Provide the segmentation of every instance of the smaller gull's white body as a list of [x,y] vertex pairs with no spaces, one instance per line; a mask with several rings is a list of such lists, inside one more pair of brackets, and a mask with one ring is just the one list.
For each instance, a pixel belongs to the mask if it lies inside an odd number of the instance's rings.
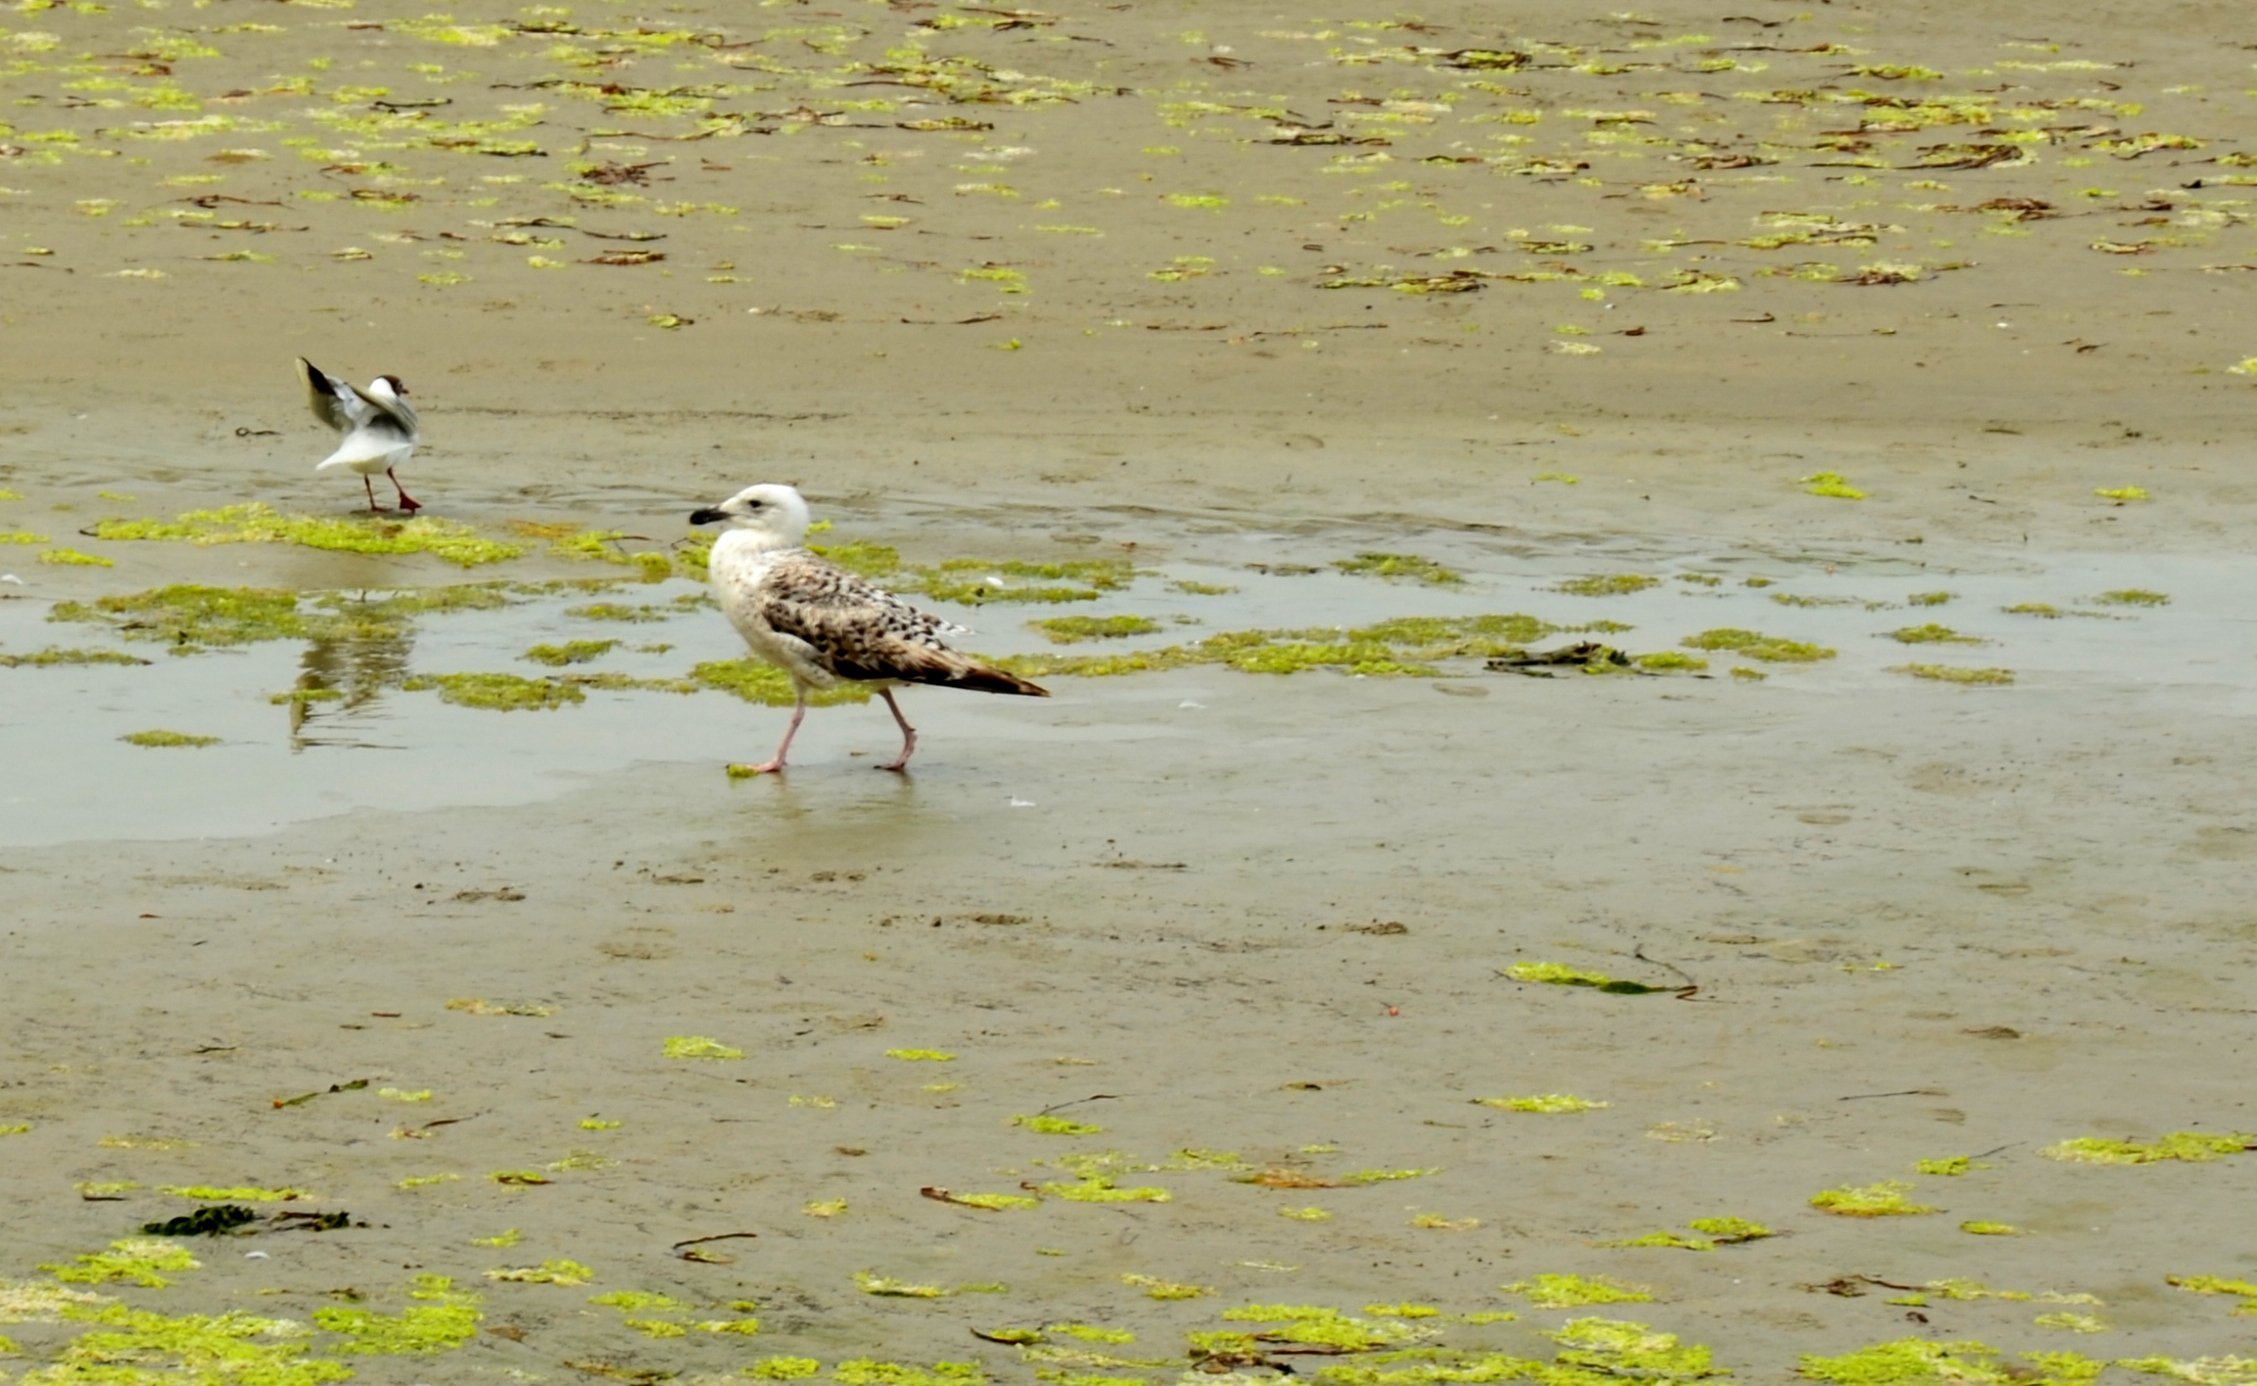
[[401,488],[393,469],[408,462],[420,439],[418,417],[404,397],[407,389],[395,376],[378,376],[364,390],[325,372],[301,357],[296,360],[314,417],[341,434],[338,448],[315,469],[346,468],[363,476],[371,511],[378,510],[370,478],[385,473],[395,486],[401,510],[411,512],[422,507]]
[[895,703],[892,689],[906,683],[925,683],[1028,696],[1049,696],[1043,688],[950,649],[940,637],[962,631],[808,551],[801,543],[811,518],[803,497],[790,486],[767,484],[749,487],[717,507],[694,511],[691,523],[727,523],[708,556],[709,575],[716,601],[753,654],[789,675],[797,697],[792,717],[774,758],[753,768],[756,774],[781,770],[812,691],[851,681],[875,687],[891,711],[905,738],[900,756],[879,768],[902,771],[916,748],[916,734]]

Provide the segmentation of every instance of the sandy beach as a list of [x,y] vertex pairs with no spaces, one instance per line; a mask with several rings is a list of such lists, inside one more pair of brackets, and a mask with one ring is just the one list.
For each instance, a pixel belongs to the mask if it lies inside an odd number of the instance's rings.
[[[1852,6],[1540,11],[768,4],[195,6],[0,12],[0,767],[1,1382],[218,1383],[813,1380],[849,1386],[1158,1386],[1184,1377],[1391,1386],[1457,1381],[2257,1383],[2257,1118],[2249,1090],[2252,692],[2253,54],[2217,7]],[[689,512],[766,479],[806,491],[833,556],[976,632],[961,642],[1049,685],[1048,701],[907,690],[923,745],[905,777],[871,771],[898,743],[882,704],[813,708],[783,776],[730,777],[770,751],[788,713],[705,597]],[[293,377],[300,354],[341,375],[406,379],[426,436],[402,477],[425,511],[369,517]],[[219,1236],[145,1230],[223,1206]]]

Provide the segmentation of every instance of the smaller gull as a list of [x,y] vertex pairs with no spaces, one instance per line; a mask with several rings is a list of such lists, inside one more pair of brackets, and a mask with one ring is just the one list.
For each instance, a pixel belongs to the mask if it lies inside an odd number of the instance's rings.
[[422,507],[402,489],[393,469],[406,463],[420,440],[417,415],[404,397],[408,391],[396,375],[378,376],[364,390],[321,370],[302,357],[296,360],[315,417],[342,435],[338,448],[316,468],[347,467],[363,476],[371,512],[379,512],[370,478],[377,473],[386,474],[396,488],[400,511],[412,512]]
[[790,485],[764,484],[747,488],[716,507],[698,509],[689,517],[692,524],[723,523],[727,526],[709,552],[709,574],[718,605],[755,655],[789,674],[795,693],[795,709],[773,759],[752,769],[757,773],[780,771],[805,713],[808,693],[847,681],[876,687],[903,733],[899,757],[877,768],[901,772],[916,749],[916,733],[895,702],[893,687],[907,683],[937,684],[1002,694],[1049,696],[1046,689],[948,648],[941,635],[965,632],[809,552],[802,542],[811,517],[803,497]]

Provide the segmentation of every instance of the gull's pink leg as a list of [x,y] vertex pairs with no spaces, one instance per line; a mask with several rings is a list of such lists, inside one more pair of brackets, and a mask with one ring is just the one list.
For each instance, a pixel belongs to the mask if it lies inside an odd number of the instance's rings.
[[377,504],[374,499],[372,482],[369,476],[364,473],[364,489],[367,495],[369,508],[372,513],[382,513],[382,509]]
[[767,762],[751,767],[752,773],[757,774],[778,772],[785,768],[788,749],[801,723],[807,707],[805,689],[795,689],[796,696],[795,707],[784,735],[773,758]]
[[392,481],[398,494],[399,508],[406,512],[411,512],[421,509],[421,505],[405,493],[391,468],[387,468],[386,476]]
[[903,733],[904,741],[900,755],[894,761],[875,767],[884,770],[899,772],[904,770],[916,748],[916,733],[899,708],[889,687],[879,690],[881,695]]

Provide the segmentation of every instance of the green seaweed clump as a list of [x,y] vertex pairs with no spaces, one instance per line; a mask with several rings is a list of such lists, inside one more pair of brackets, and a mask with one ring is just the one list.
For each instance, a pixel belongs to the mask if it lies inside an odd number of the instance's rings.
[[1562,1347],[1556,1358],[1560,1365],[1598,1374],[1598,1380],[1628,1380],[1654,1382],[1690,1382],[1731,1375],[1730,1370],[1714,1365],[1710,1348],[1699,1344],[1680,1346],[1676,1335],[1656,1331],[1643,1324],[1593,1317],[1572,1319],[1548,1334]]
[[2119,589],[2101,593],[2093,600],[2106,605],[2156,607],[2170,604],[2171,599],[2167,594],[2145,589]]
[[[781,669],[747,657],[743,659],[704,662],[692,667],[690,679],[703,687],[731,694],[745,701],[770,706],[791,706],[795,700],[790,678]],[[837,687],[810,691],[808,698],[810,705],[821,706],[866,701],[871,695],[867,687],[843,683]]]
[[1912,1186],[1901,1181],[1883,1181],[1869,1186],[1830,1189],[1811,1196],[1810,1205],[1836,1216],[1863,1217],[1905,1216],[1935,1212],[1932,1206],[1912,1203],[1905,1196]]
[[1916,1161],[1914,1168],[1917,1173],[1930,1176],[1954,1177],[1966,1174],[1974,1167],[1972,1157],[1958,1156]]
[[1910,594],[1906,599],[1907,605],[1921,607],[1942,605],[1950,602],[1954,595],[1948,590]]
[[1915,1339],[1904,1339],[1863,1348],[1838,1356],[1803,1355],[1798,1362],[1799,1373],[1810,1380],[1835,1383],[1839,1386],[1928,1386],[1932,1383],[1969,1383],[1973,1386],[2004,1386],[2017,1378],[1999,1362],[1997,1350],[1977,1341],[1932,1342]]
[[550,1258],[535,1266],[497,1268],[485,1272],[486,1278],[494,1281],[549,1284],[570,1287],[582,1286],[596,1276],[590,1267],[568,1259]]
[[150,661],[120,651],[51,647],[33,653],[20,655],[0,652],[0,668],[106,665],[146,666]]
[[1566,1094],[1543,1094],[1530,1096],[1479,1098],[1473,1100],[1478,1104],[1516,1112],[1548,1114],[1578,1113],[1608,1107],[1609,1103]]
[[1161,629],[1159,623],[1149,618],[1131,615],[1118,615],[1103,617],[1061,617],[1036,621],[1028,623],[1054,644],[1078,643],[1092,640],[1121,638],[1152,633]]
[[539,644],[527,650],[524,657],[535,662],[552,667],[589,662],[599,658],[618,645],[619,641],[613,639],[568,641],[561,644]]
[[1593,597],[1632,594],[1659,585],[1660,579],[1642,574],[1617,574],[1613,575],[1583,577],[1566,580],[1554,586],[1552,590],[1566,594]]
[[1440,563],[1420,556],[1382,552],[1360,552],[1351,558],[1335,560],[1331,566],[1343,573],[1392,579],[1407,579],[1431,586],[1460,585],[1464,580],[1462,575]]
[[409,1297],[424,1303],[407,1306],[397,1316],[356,1307],[332,1306],[314,1310],[315,1324],[346,1339],[336,1350],[349,1355],[430,1355],[458,1349],[475,1336],[480,1318],[478,1296],[456,1289],[449,1277],[432,1273],[415,1276]]
[[67,547],[58,547],[41,551],[37,556],[37,562],[48,565],[115,567],[115,561],[105,556],[89,554]]
[[2071,1138],[2038,1152],[2047,1158],[2068,1162],[2134,1165],[2168,1160],[2207,1161],[2257,1148],[2257,1135],[2238,1133],[2211,1134],[2184,1131],[2165,1134],[2152,1142],[2122,1141],[2091,1137]]
[[1716,628],[1684,639],[1679,643],[1686,648],[1713,651],[1727,651],[1765,662],[1813,662],[1836,657],[1837,651],[1819,645],[1767,636],[1748,630],[1732,628]]
[[1109,1176],[1091,1175],[1077,1181],[1054,1181],[1039,1185],[1039,1191],[1047,1195],[1069,1201],[1099,1203],[1122,1202],[1169,1202],[1173,1197],[1167,1189],[1155,1186],[1119,1187]]
[[1675,989],[1616,979],[1601,973],[1586,971],[1554,963],[1515,963],[1503,971],[1503,975],[1522,982],[1590,988],[1610,994],[1634,995],[1670,991]]
[[151,729],[121,735],[118,739],[136,746],[156,748],[198,748],[219,744],[222,738],[160,729]]
[[1676,671],[1687,673],[1698,673],[1709,668],[1708,661],[1677,651],[1659,651],[1631,657],[1633,664],[1642,669],[1658,672]]
[[1718,1246],[1740,1244],[1777,1235],[1770,1229],[1754,1221],[1733,1217],[1693,1219],[1688,1225],[1704,1236],[1692,1237],[1668,1231],[1659,1231],[1635,1238],[1605,1243],[1608,1247],[1661,1247],[1699,1251],[1714,1251]]
[[1972,1235],[1997,1236],[2012,1236],[2021,1235],[2021,1229],[2008,1224],[1992,1221],[1971,1220],[1960,1223],[1960,1231]]
[[585,702],[585,692],[573,683],[551,678],[531,679],[508,673],[464,672],[413,676],[402,683],[403,691],[438,691],[442,701],[462,706],[492,710],[550,710]]
[[881,578],[898,571],[902,565],[896,548],[880,544],[858,542],[833,545],[810,545],[810,550],[834,565],[867,578]]
[[831,1378],[841,1386],[979,1386],[986,1381],[985,1373],[977,1363],[938,1361],[929,1370],[907,1364],[869,1359],[846,1359],[833,1365]]
[[383,555],[426,553],[465,568],[515,559],[523,554],[522,546],[486,537],[470,526],[434,518],[400,520],[287,516],[262,503],[252,502],[217,509],[184,513],[171,522],[148,520],[103,520],[92,527],[95,538],[122,541],[183,541],[201,545],[237,543],[287,543],[321,550]]
[[1979,686],[2005,686],[2015,683],[2015,676],[2011,670],[1993,667],[1982,668],[1940,665],[1929,663],[1914,663],[1892,667],[1891,671],[1906,673],[1921,679]]
[[170,1283],[163,1273],[200,1269],[200,1264],[186,1250],[161,1241],[126,1239],[113,1242],[106,1251],[79,1254],[69,1265],[45,1263],[38,1267],[66,1283],[95,1284],[127,1282],[146,1288],[163,1288]]
[[664,1042],[663,1051],[665,1057],[673,1059],[742,1060],[745,1051],[702,1036],[668,1037]]
[[1522,1294],[1540,1308],[1562,1308],[1615,1303],[1650,1302],[1655,1297],[1646,1287],[1628,1284],[1603,1276],[1585,1278],[1579,1275],[1543,1273],[1525,1281],[1514,1282],[1501,1288],[1508,1292]]
[[351,1378],[351,1370],[335,1360],[307,1357],[303,1325],[237,1313],[171,1316],[113,1303],[100,1308],[69,1310],[70,1319],[97,1325],[65,1346],[51,1367],[25,1380],[134,1383],[153,1382],[224,1382],[255,1386],[318,1386]]
[[1945,626],[1931,622],[1917,626],[1902,627],[1889,633],[1890,638],[1905,644],[1940,643],[1963,644],[1978,644],[1983,643],[1979,638],[1963,635]]
[[1822,471],[1799,478],[1807,493],[1816,496],[1854,500],[1867,499],[1867,493],[1849,484],[1839,472]]
[[1094,600],[1103,592],[1124,587],[1134,576],[1133,564],[1121,559],[1066,560],[1047,562],[1012,560],[952,559],[931,567],[911,570],[912,580],[903,586],[933,599],[973,606],[991,602],[1061,603]]
[[310,632],[307,618],[300,613],[297,593],[283,589],[228,588],[181,584],[129,595],[104,597],[91,604],[64,601],[50,611],[48,620],[111,623],[126,640],[159,642],[181,649],[235,645],[275,639],[303,638]]

